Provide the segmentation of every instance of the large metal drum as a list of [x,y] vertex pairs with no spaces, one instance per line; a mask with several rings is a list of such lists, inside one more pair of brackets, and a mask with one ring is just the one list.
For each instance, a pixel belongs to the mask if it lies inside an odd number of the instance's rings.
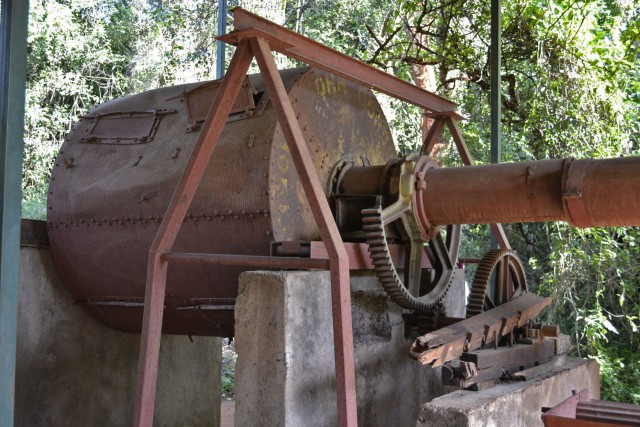
[[[97,107],[75,125],[62,147],[52,172],[48,205],[48,227],[53,256],[60,275],[74,299],[95,319],[118,330],[134,332],[141,329],[148,251],[196,140],[219,84],[215,81],[159,89],[110,101]],[[174,251],[256,255],[269,255],[272,241],[317,240],[319,235],[260,74],[248,78],[237,99],[174,247]],[[343,158],[363,164],[381,164],[396,156],[388,125],[373,94],[368,90],[318,70],[305,68],[281,72],[321,181],[326,182],[332,167]],[[195,265],[169,265],[163,332],[178,334],[233,336],[233,309],[238,287],[239,267]]]

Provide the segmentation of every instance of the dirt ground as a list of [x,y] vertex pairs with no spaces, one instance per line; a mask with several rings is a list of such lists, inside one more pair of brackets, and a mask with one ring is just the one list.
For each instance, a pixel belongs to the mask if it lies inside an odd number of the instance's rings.
[[233,400],[222,400],[221,405],[221,420],[220,427],[234,427],[235,403]]

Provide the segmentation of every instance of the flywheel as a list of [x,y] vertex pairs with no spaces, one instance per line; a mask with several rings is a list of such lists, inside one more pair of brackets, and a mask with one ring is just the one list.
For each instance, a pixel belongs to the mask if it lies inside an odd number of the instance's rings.
[[[492,249],[485,254],[477,268],[472,284],[467,307],[467,318],[477,315],[489,309],[493,308],[527,292],[525,273],[522,263],[514,251],[506,249]],[[495,272],[495,289],[491,297],[488,292],[489,284]]]

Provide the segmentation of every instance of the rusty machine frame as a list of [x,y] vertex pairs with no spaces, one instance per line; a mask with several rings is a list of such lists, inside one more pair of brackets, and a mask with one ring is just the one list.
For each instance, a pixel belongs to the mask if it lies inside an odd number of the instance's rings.
[[[294,110],[288,97],[273,56],[274,51],[424,109],[435,120],[423,143],[422,154],[429,153],[445,126],[449,129],[458,150],[465,165],[472,165],[473,161],[456,122],[464,118],[456,111],[456,104],[444,98],[415,86],[239,8],[233,10],[235,30],[219,39],[237,47],[228,70],[222,81],[195,147],[175,191],[149,252],[145,296],[142,334],[138,370],[134,426],[152,426],[168,263],[196,263],[244,266],[330,270],[339,426],[357,426],[357,413],[350,291],[349,257],[314,167]],[[329,259],[172,252],[172,248],[234,102],[254,57],[257,61],[305,193],[327,250]],[[511,249],[500,224],[492,224],[491,228],[501,249]]]

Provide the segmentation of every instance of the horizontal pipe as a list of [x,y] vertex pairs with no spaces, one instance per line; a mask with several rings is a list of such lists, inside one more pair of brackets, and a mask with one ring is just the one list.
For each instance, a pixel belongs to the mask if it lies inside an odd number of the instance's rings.
[[580,227],[621,226],[640,226],[640,157],[621,158],[593,160],[562,159],[457,168],[434,168],[426,172],[420,195],[423,199],[423,207],[416,213],[421,220],[434,225],[560,221],[565,221]]
[[197,253],[188,253],[166,252],[161,256],[164,261],[195,264],[225,265],[236,266],[245,266],[271,268],[298,269],[296,268],[307,269],[329,270],[329,259],[317,259],[293,257],[252,256],[240,255],[217,254]]

